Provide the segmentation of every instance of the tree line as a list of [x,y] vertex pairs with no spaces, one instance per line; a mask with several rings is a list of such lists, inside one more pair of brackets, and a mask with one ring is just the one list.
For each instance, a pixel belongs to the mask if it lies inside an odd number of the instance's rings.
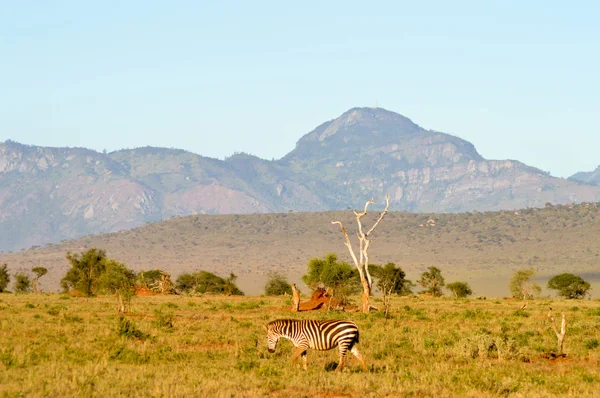
[[[67,252],[66,257],[72,266],[60,281],[64,292],[75,292],[84,296],[94,296],[100,294],[114,294],[118,299],[120,311],[124,311],[137,289],[148,289],[154,292],[166,294],[188,294],[192,293],[205,294],[244,295],[236,284],[237,276],[232,273],[224,278],[207,271],[199,271],[180,274],[173,283],[169,274],[161,270],[150,270],[135,272],[122,263],[108,257],[104,250],[93,248],[78,254]],[[412,295],[417,284],[424,288],[418,293],[438,297],[444,295],[444,287],[456,298],[463,298],[473,295],[472,289],[467,282],[457,281],[447,284],[439,268],[432,266],[422,273],[419,280],[414,283],[406,278],[406,274],[401,268],[390,262],[382,266],[371,264],[370,268],[376,287],[382,295],[384,310],[388,314],[391,295]],[[301,279],[313,291],[321,289],[326,291],[331,302],[346,304],[350,295],[360,292],[362,287],[360,275],[356,267],[339,260],[335,254],[331,253],[322,258],[311,258],[307,264],[308,271]],[[548,288],[556,291],[559,296],[568,299],[582,299],[589,295],[591,287],[589,283],[579,276],[569,273],[562,273],[551,278],[547,283]],[[513,298],[528,299],[540,294],[541,287],[533,281],[535,274],[533,269],[516,270],[510,281],[509,288]],[[39,292],[39,281],[48,271],[45,267],[38,266],[32,268],[33,278],[23,271],[15,274],[14,291],[18,293]],[[282,274],[270,273],[264,289],[266,295],[292,294],[292,286]],[[5,263],[0,268],[0,292],[6,291],[11,279]]]

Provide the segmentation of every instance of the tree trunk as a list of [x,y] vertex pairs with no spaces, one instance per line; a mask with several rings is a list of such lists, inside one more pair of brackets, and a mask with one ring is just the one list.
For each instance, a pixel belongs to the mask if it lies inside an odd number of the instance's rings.
[[369,230],[365,233],[362,225],[361,218],[367,214],[368,205],[375,203],[372,199],[366,202],[363,212],[359,213],[355,210],[354,212],[358,228],[359,248],[359,258],[357,258],[352,247],[348,233],[341,221],[332,221],[332,224],[338,224],[345,238],[345,243],[356,267],[358,271],[363,289],[362,300],[362,313],[369,313],[371,307],[369,304],[369,297],[371,293],[372,285],[372,279],[369,270],[369,260],[368,251],[371,240],[369,238],[371,234],[379,224],[388,212],[390,201],[389,195],[385,196],[386,206],[383,212],[381,212],[377,220]]
[[367,280],[363,280],[362,283],[363,288],[362,301],[362,312],[365,313],[369,313],[370,311],[369,299],[371,292],[371,288]]
[[559,332],[554,322],[554,318],[552,314],[552,310],[551,309],[547,316],[551,323],[551,325],[556,336],[558,341],[557,342],[558,355],[562,355],[564,339],[566,334],[566,320],[565,315],[566,314],[562,313],[561,328]]

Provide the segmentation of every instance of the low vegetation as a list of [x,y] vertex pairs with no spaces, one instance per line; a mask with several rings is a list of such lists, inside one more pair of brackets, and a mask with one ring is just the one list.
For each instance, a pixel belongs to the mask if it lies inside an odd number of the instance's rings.
[[446,289],[447,289],[453,294],[455,298],[464,298],[469,296],[473,293],[468,283],[459,281],[458,281],[446,285]]
[[288,295],[292,295],[292,287],[285,276],[278,272],[270,272],[268,278],[267,282],[265,285],[265,295],[269,296]]
[[3,264],[0,268],[0,293],[4,292],[7,288],[10,282],[10,275],[7,268],[7,264]]
[[303,276],[303,281],[311,290],[324,289],[328,291],[331,302],[334,303],[345,304],[349,295],[360,291],[360,282],[359,273],[356,268],[343,261],[339,261],[335,254],[331,253],[322,258],[312,258],[308,263],[308,273]]
[[206,293],[230,295],[243,295],[244,293],[236,286],[235,282],[237,278],[236,274],[231,273],[228,277],[224,278],[218,276],[212,273],[205,271],[197,271],[199,272],[181,274],[177,279],[177,287],[181,292],[188,293],[198,293],[202,294]]
[[[387,319],[381,311],[369,314],[331,311],[293,313],[284,309],[286,297],[260,297],[168,295],[133,297],[130,313],[118,315],[112,297],[76,297],[54,294],[0,294],[0,396],[239,396],[243,397],[268,396],[467,396],[478,397],[511,396],[544,397],[550,396],[571,397],[595,396],[600,388],[600,301],[579,300],[576,307],[571,300],[531,299],[520,312],[521,302],[490,299],[486,300],[424,297],[391,295],[392,311]],[[308,372],[291,365],[292,344],[282,341],[276,353],[268,354],[263,324],[278,318],[310,319],[350,319],[357,323],[361,333],[360,348],[368,367],[368,372],[362,372],[357,361],[349,358],[349,368],[340,374],[330,371],[337,360],[337,351],[322,352],[310,351]],[[557,314],[564,313],[568,324],[563,349],[566,357],[551,358],[557,349],[557,338],[546,315],[550,305]],[[360,306],[360,296],[350,296],[349,300]],[[381,305],[379,297],[373,297],[373,304]]]

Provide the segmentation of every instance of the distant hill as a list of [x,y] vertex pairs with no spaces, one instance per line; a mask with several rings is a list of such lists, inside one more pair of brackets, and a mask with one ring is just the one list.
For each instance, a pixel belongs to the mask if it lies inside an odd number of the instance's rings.
[[[125,263],[136,270],[163,269],[176,276],[183,272],[206,270],[222,275],[233,272],[239,276],[239,285],[247,294],[261,294],[268,271],[280,271],[307,291],[301,280],[310,257],[321,257],[330,252],[337,253],[341,259],[351,262],[339,227],[331,224],[332,220],[343,220],[352,237],[356,227],[352,211],[332,212],[230,215],[199,215],[175,218],[125,231],[84,237],[54,245],[0,255],[0,264],[6,263],[11,272],[30,271],[33,266],[41,265],[51,270],[42,280],[42,287],[48,291],[57,291],[59,281],[69,268],[65,255],[67,251],[81,252],[93,247],[105,249],[109,256]],[[498,296],[508,295],[508,280],[515,270],[533,267],[541,278],[564,272],[576,273],[593,282],[595,298],[600,288],[600,213],[599,204],[550,206],[540,209],[531,208],[517,211],[475,212],[446,214],[391,212],[375,230],[369,254],[372,263],[394,262],[406,271],[410,279],[415,280],[429,266],[439,266],[448,281],[468,280],[477,295]],[[363,220],[370,226],[379,214],[373,210]]]
[[9,251],[98,233],[122,230],[173,217],[197,214],[241,214],[339,210],[357,206],[372,197],[381,202],[385,193],[391,196],[391,209],[396,211],[439,212],[481,211],[544,206],[547,202],[555,204],[600,201],[600,187],[558,178],[514,160],[486,160],[479,155],[471,143],[451,135],[423,129],[404,116],[379,108],[353,108],[336,119],[322,124],[299,140],[294,150],[279,160],[269,161],[245,154],[237,154],[224,160],[212,159],[181,150],[149,147],[118,151],[106,154],[80,148],[53,148],[29,146],[9,141],[0,144],[0,250]]
[[593,185],[600,185],[600,165],[594,171],[590,172],[579,172],[569,177],[569,179]]

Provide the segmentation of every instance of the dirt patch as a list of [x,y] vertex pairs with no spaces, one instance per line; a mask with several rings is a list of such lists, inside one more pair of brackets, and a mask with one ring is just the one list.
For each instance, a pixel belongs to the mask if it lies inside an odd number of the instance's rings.
[[[327,310],[329,306],[333,309],[348,311],[357,311],[359,307],[353,306],[345,306],[340,302],[334,298],[333,300],[330,300],[330,297],[327,291],[323,289],[317,289],[308,301],[301,302],[299,306],[299,311],[312,311]],[[288,306],[281,309],[288,310],[292,310],[292,306]]]
[[136,287],[136,293],[135,291],[136,296],[153,296],[157,294],[151,290],[147,288],[138,287],[137,289]]

